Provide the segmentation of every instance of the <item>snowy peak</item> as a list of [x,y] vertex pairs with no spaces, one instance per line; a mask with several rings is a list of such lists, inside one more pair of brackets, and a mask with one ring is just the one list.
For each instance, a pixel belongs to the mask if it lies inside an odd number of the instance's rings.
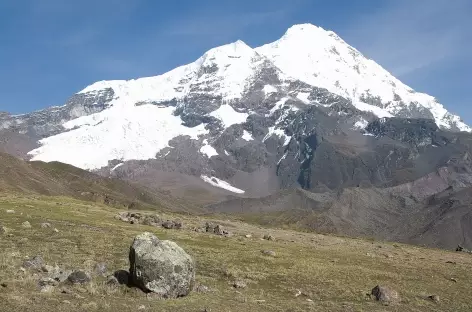
[[[472,129],[463,123],[459,117],[451,114],[433,97],[426,94],[416,92],[394,77],[378,64],[362,55],[359,51],[352,47],[333,32],[310,24],[302,24],[290,27],[282,38],[274,42],[254,49],[260,54],[268,58],[286,74],[314,86],[325,88],[331,92],[352,100],[353,104],[363,111],[366,105],[381,108],[383,117],[389,115],[407,118],[425,118],[434,119],[439,127],[459,131],[471,131]],[[370,109],[374,111],[378,109]]]

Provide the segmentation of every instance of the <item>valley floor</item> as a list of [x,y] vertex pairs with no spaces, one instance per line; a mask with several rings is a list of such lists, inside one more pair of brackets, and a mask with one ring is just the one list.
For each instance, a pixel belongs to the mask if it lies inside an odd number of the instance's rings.
[[[234,235],[227,237],[193,231],[195,227],[202,227],[208,219],[193,216],[160,214],[161,218],[180,219],[183,223],[183,229],[177,230],[125,223],[114,218],[121,211],[106,206],[62,198],[3,195],[0,199],[0,224],[7,228],[7,233],[0,234],[0,311],[136,311],[140,308],[144,311],[472,311],[472,255],[397,244],[304,233],[278,229],[267,229],[232,220],[216,221]],[[145,231],[154,232],[159,238],[173,240],[193,256],[197,264],[197,282],[210,288],[210,292],[202,293],[192,292],[190,296],[175,300],[158,300],[149,298],[139,290],[122,286],[113,289],[105,285],[106,277],[95,277],[91,283],[84,286],[70,286],[64,294],[58,289],[51,293],[40,293],[37,278],[30,270],[25,272],[20,269],[24,260],[40,254],[46,263],[72,269],[92,270],[96,263],[106,262],[110,272],[128,268],[128,251],[134,236]],[[368,295],[377,284],[390,286],[400,294],[401,302],[387,306],[372,300]],[[235,280],[244,280],[248,287],[239,289],[232,287]],[[273,241],[261,239],[266,233],[274,237]],[[439,303],[428,299],[432,295],[440,296]],[[52,228],[41,228],[43,222],[51,222]],[[31,228],[21,227],[24,221],[30,221]],[[276,254],[266,255],[261,251],[272,251]]]

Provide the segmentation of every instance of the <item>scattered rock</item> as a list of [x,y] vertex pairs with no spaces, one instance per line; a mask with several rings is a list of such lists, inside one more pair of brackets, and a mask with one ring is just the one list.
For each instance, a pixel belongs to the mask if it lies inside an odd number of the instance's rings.
[[42,266],[41,269],[43,272],[48,273],[52,273],[55,269],[56,268],[50,265],[45,264],[45,265]]
[[41,228],[45,229],[46,228],[50,228],[51,226],[51,224],[49,223],[42,223],[40,224]]
[[247,285],[244,281],[240,280],[236,280],[233,284],[233,287],[239,289],[243,289],[247,287]]
[[26,221],[22,223],[22,227],[25,228],[31,228],[32,227],[30,223],[31,222]]
[[144,225],[153,226],[157,227],[161,222],[159,216],[155,215],[148,215],[143,218],[142,223]]
[[91,281],[91,277],[86,272],[81,270],[78,270],[73,272],[68,276],[67,280],[71,283],[74,284],[85,284],[90,282]]
[[54,291],[55,289],[55,287],[50,285],[45,285],[40,287],[40,292],[43,293],[50,293]]
[[222,236],[230,236],[231,234],[230,232],[223,229],[223,227],[218,224],[214,224],[210,223],[207,222],[205,225],[205,231],[208,233],[210,233]]
[[123,270],[119,270],[113,273],[115,274],[113,275],[117,280],[120,285],[129,285],[130,283],[130,275],[128,271]]
[[265,234],[263,238],[264,240],[273,241],[274,239],[271,235],[267,234]]
[[275,257],[276,255],[277,254],[273,251],[269,250],[262,250],[261,253],[267,256]]
[[59,233],[59,230],[56,228],[54,228],[53,232],[58,233]]
[[145,310],[146,308],[144,305],[140,305],[138,308],[138,310]]
[[167,220],[161,224],[162,226],[163,227],[167,229],[181,229],[182,227],[182,223],[179,221],[173,221]]
[[71,270],[64,270],[57,266],[54,266],[52,270],[48,272],[48,276],[61,283],[67,281],[72,272]]
[[6,227],[2,226],[0,226],[0,234],[6,234],[8,231]]
[[451,281],[456,283],[459,281],[455,278],[450,278]]
[[252,235],[250,234],[245,235],[246,238],[252,238]]
[[130,261],[130,276],[134,285],[147,292],[152,292],[163,298],[175,298],[188,295],[193,287],[195,280],[195,264],[193,259],[180,247],[175,242],[169,241],[161,241],[156,236],[151,233],[146,232],[136,237],[131,245],[129,257]]
[[457,249],[456,247],[456,252],[462,252],[472,254],[472,250],[469,250],[464,248],[460,245],[458,245]]
[[373,288],[371,293],[372,295],[376,300],[386,304],[398,302],[400,298],[398,293],[394,290],[388,287],[379,285]]
[[6,213],[9,214],[14,214],[15,212],[15,210],[6,210]]
[[110,276],[107,278],[106,285],[112,287],[116,287],[120,285],[120,283],[116,277],[114,276]]
[[40,256],[36,256],[31,259],[27,260],[24,263],[23,261],[22,267],[29,269],[41,269],[42,266],[44,261],[43,262],[43,258]]
[[204,285],[203,285],[200,284],[195,287],[195,291],[199,293],[206,293],[210,292],[210,288]]
[[38,283],[40,287],[45,286],[58,286],[58,281],[55,280],[51,278],[47,277],[43,278],[41,278]]
[[107,272],[108,268],[107,269],[107,264],[102,262],[103,263],[97,263],[95,266],[94,270],[95,274],[102,276],[105,276]]
[[428,299],[436,303],[439,303],[440,301],[440,299],[438,295],[430,295],[432,296],[428,296]]

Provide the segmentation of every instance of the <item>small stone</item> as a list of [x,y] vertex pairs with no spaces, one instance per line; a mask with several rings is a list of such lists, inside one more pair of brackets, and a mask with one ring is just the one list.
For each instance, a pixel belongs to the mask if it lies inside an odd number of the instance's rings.
[[6,210],[6,213],[9,214],[14,214],[15,212],[15,210]]
[[67,300],[63,300],[62,303],[65,304],[70,305],[71,303],[71,302]]
[[173,229],[174,227],[174,222],[167,220],[169,221],[166,221],[162,223],[162,227],[164,227],[166,229]]
[[245,235],[246,238],[252,238],[252,235],[250,234]]
[[55,266],[52,271],[48,272],[50,277],[57,281],[62,283],[63,282],[67,281],[69,276],[73,273],[72,272],[71,270],[63,270],[57,266]]
[[51,278],[47,277],[45,278],[41,278],[38,283],[40,287],[47,286],[57,286],[59,282]]
[[200,284],[195,287],[195,291],[199,293],[206,293],[210,291],[209,287]]
[[0,234],[6,234],[7,232],[7,228],[3,226],[0,226]]
[[59,230],[56,228],[54,228],[53,232],[58,233],[59,233]]
[[46,228],[50,228],[51,226],[51,224],[49,223],[42,223],[40,224],[41,228],[45,229]]
[[34,258],[25,261],[22,266],[25,268],[39,269],[42,267],[43,263],[44,262],[42,257],[40,256],[35,256]]
[[107,286],[112,287],[116,287],[120,285],[119,281],[118,280],[115,276],[109,276],[107,279],[106,284]]
[[432,296],[428,296],[428,300],[429,299],[434,302],[437,303],[441,302],[440,301],[440,299],[438,295],[430,295]]
[[459,281],[455,278],[450,278],[451,281],[456,283]]
[[2,288],[6,288],[9,286],[5,283],[1,283],[0,285]]
[[268,250],[262,250],[261,252],[262,254],[267,256],[274,257],[276,256],[276,253],[274,251]]
[[55,267],[45,264],[47,265],[43,265],[41,268],[42,271],[46,273],[50,273],[54,271],[55,269]]
[[379,301],[385,303],[385,304],[398,302],[400,298],[397,292],[389,287],[379,285],[373,288],[371,293],[377,301]]
[[107,274],[108,267],[107,269],[107,264],[102,262],[103,263],[97,263],[94,270],[97,275],[105,276],[106,272]]
[[75,284],[85,284],[90,282],[91,280],[90,276],[85,272],[80,270],[76,271],[75,271],[70,274],[67,279],[70,283]]
[[233,287],[239,289],[243,289],[247,287],[247,285],[244,281],[240,280],[236,280],[233,284]]
[[32,227],[30,223],[31,222],[26,221],[22,223],[22,227],[25,228],[31,228]]
[[43,293],[49,293],[53,292],[55,288],[53,287],[55,286],[48,285],[44,285],[46,286],[41,286],[40,288],[40,292]]
[[140,305],[138,308],[138,310],[145,310],[146,308],[144,305]]
[[273,241],[274,239],[271,235],[267,234],[265,234],[263,238],[264,240]]

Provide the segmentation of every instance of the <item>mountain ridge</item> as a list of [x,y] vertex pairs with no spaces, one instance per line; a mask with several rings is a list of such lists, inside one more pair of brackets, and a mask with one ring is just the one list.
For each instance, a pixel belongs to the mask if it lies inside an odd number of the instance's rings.
[[[332,189],[360,181],[377,184],[387,184],[395,168],[378,176],[371,171],[379,170],[369,166],[383,165],[384,160],[364,153],[387,139],[382,132],[373,135],[371,125],[380,119],[418,119],[433,120],[439,129],[432,129],[430,135],[441,129],[453,131],[470,130],[458,117],[449,113],[431,97],[413,91],[345,42],[333,32],[308,24],[292,26],[282,38],[273,43],[253,49],[241,41],[211,49],[194,62],[177,68],[161,75],[126,81],[122,80],[96,82],[75,94],[62,106],[18,116],[0,116],[0,129],[13,130],[30,138],[37,146],[24,157],[44,161],[59,161],[106,174],[137,177],[135,171],[144,174],[143,168],[198,177],[212,185],[222,188],[244,191],[245,196],[263,196],[282,188],[299,185],[305,188],[327,187]],[[359,175],[340,171],[335,183],[328,180],[334,177],[316,178],[313,173],[319,171],[319,163],[324,163],[322,154],[329,155],[347,166],[346,170],[360,170]],[[374,78],[381,92],[387,84],[388,94],[381,98],[375,88],[364,90]],[[405,135],[415,137],[425,123],[414,123],[413,129]],[[405,145],[404,138],[393,138],[396,142],[392,147]],[[427,101],[404,102],[406,95]],[[269,185],[250,187],[253,179]],[[401,152],[417,158],[423,151],[408,154],[406,150]],[[406,123],[400,122],[393,127],[406,127]],[[359,59],[358,64],[349,63],[349,59]],[[357,92],[349,93],[353,82]],[[358,157],[367,157],[371,163],[366,165],[366,160]],[[400,163],[407,164],[407,160],[401,158]],[[398,90],[396,99],[392,88]]]

